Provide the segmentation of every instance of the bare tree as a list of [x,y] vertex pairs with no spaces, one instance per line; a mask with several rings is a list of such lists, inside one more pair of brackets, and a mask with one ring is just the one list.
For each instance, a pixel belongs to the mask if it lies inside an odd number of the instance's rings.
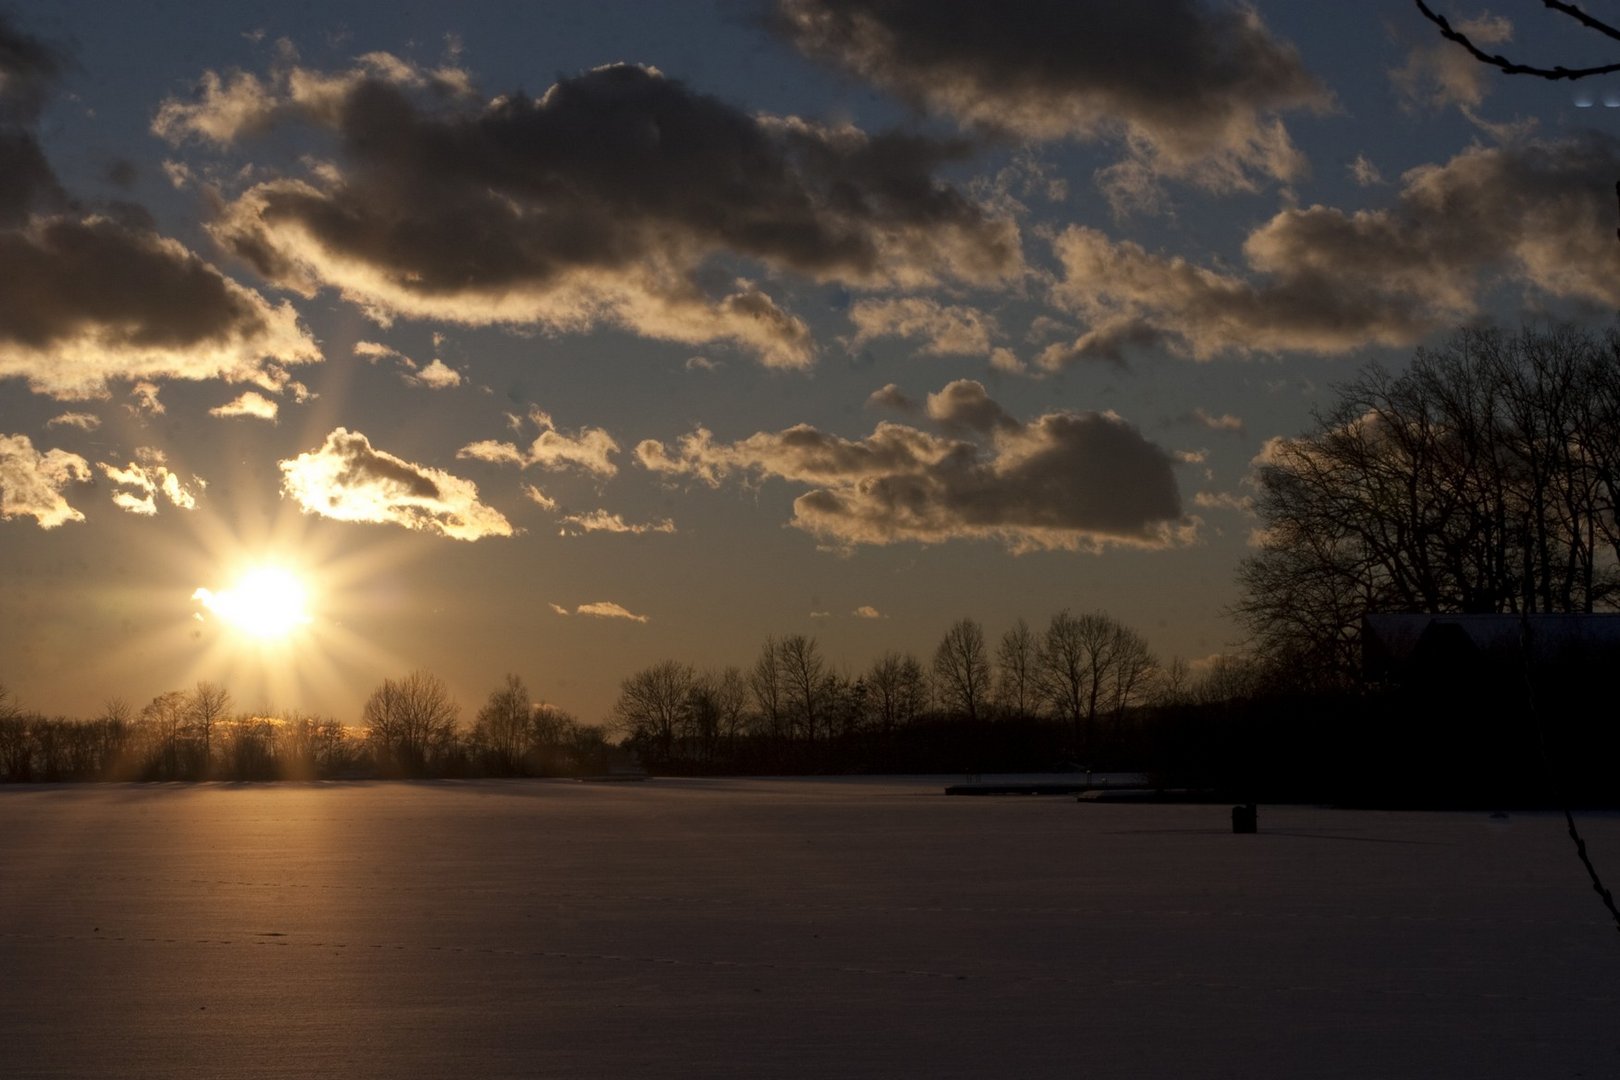
[[30,730],[30,720],[4,686],[0,684],[0,774],[11,780],[24,781],[31,780],[34,748]]
[[1250,629],[1256,651],[1313,685],[1344,685],[1359,678],[1359,625],[1367,612],[1589,612],[1620,597],[1620,538],[1615,525],[1615,494],[1620,492],[1620,381],[1614,372],[1620,342],[1559,326],[1509,335],[1492,330],[1462,330],[1436,350],[1421,350],[1400,376],[1374,366],[1340,389],[1339,399],[1309,434],[1272,443],[1258,475],[1263,543],[1238,571],[1243,593],[1235,611]]
[[386,679],[370,696],[363,707],[362,718],[369,741],[381,767],[410,775],[422,775],[447,754],[454,744],[459,711],[443,682],[430,673],[419,669],[398,680]]
[[871,708],[879,730],[885,733],[891,732],[902,723],[903,657],[892,650],[886,652],[871,666],[865,677]]
[[730,745],[740,733],[746,711],[749,688],[739,668],[732,666],[719,671],[705,671],[693,679],[688,692],[689,696],[685,719],[690,737],[700,758],[706,760],[714,758],[724,746]]
[[802,635],[788,635],[777,644],[777,658],[789,714],[795,728],[802,733],[806,743],[813,745],[824,719],[828,686],[825,664],[815,638]]
[[624,679],[620,685],[620,693],[613,707],[615,719],[629,738],[646,746],[661,760],[667,762],[674,759],[676,738],[686,729],[687,715],[695,673],[691,665],[669,660],[652,665]]
[[198,681],[188,700],[188,725],[192,739],[197,745],[199,760],[198,776],[205,779],[212,769],[215,732],[228,713],[231,701],[229,691],[219,684],[208,681]]
[[476,716],[472,734],[475,743],[487,755],[491,767],[505,774],[517,774],[523,772],[525,755],[530,743],[533,707],[527,687],[516,674],[508,674],[502,687],[492,691]]
[[933,671],[938,689],[946,708],[966,717],[969,722],[976,722],[982,713],[990,681],[990,670],[986,655],[982,629],[976,620],[964,617],[949,628],[936,649],[933,662]]
[[780,646],[773,637],[767,637],[755,662],[748,674],[748,685],[767,736],[778,739],[785,735],[787,720],[786,692]]
[[157,695],[142,709],[138,720],[149,749],[147,767],[163,779],[178,779],[181,775],[181,748],[189,711],[189,701],[184,691],[174,690]]
[[1038,698],[1038,643],[1032,630],[1023,618],[1019,618],[1013,626],[1002,635],[997,651],[997,677],[996,694],[999,705],[1015,716],[1024,717],[1035,711]]
[[1069,723],[1076,753],[1089,752],[1095,742],[1097,718],[1106,710],[1117,719],[1137,700],[1153,667],[1152,655],[1141,636],[1103,611],[1075,616],[1064,610],[1053,617],[1039,644],[1037,668],[1040,691],[1057,717]]

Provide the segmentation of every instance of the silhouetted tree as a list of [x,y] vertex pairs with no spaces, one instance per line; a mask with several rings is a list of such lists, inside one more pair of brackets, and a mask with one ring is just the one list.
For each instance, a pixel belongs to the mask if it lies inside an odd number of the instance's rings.
[[207,778],[212,768],[214,743],[216,729],[225,718],[230,708],[230,694],[222,685],[208,681],[198,681],[187,701],[187,725],[199,756],[198,768],[193,773],[200,778]]
[[777,645],[777,658],[785,699],[794,728],[800,732],[808,745],[814,745],[827,703],[829,687],[825,664],[815,638],[798,634],[785,637]]
[[766,736],[775,739],[783,739],[787,732],[787,710],[785,682],[780,648],[774,638],[767,637],[755,662],[748,674],[748,684]]
[[623,680],[620,685],[620,693],[613,707],[615,719],[630,740],[643,746],[660,761],[669,762],[674,759],[676,736],[684,730],[695,673],[692,666],[669,659],[641,670]]
[[713,761],[724,747],[730,746],[742,731],[749,691],[747,683],[739,669],[733,666],[719,671],[706,671],[694,677],[689,687],[685,719],[688,739],[692,745],[692,755],[699,761]]
[[1013,715],[1019,717],[1029,716],[1036,709],[1038,697],[1038,663],[1039,651],[1037,639],[1026,621],[1020,617],[1013,626],[1003,634],[997,649],[996,664],[996,694],[998,705]]
[[1087,753],[1094,748],[1098,716],[1106,712],[1117,720],[1143,691],[1155,663],[1143,637],[1106,613],[1098,612],[1076,616],[1064,611],[1053,616],[1040,642],[1037,665],[1040,691],[1057,717],[1069,724],[1076,753]]
[[476,717],[471,736],[472,742],[485,756],[489,768],[503,775],[517,775],[524,771],[525,756],[531,747],[533,707],[527,687],[518,675],[508,674],[502,687],[492,691]]
[[189,701],[184,691],[173,690],[157,695],[141,710],[139,721],[144,740],[149,748],[145,772],[161,779],[171,780],[181,778],[182,743],[189,711]]
[[877,728],[887,734],[910,722],[921,709],[919,688],[915,685],[922,677],[921,667],[913,657],[888,650],[874,663],[865,676],[869,706]]
[[361,715],[368,739],[380,768],[409,775],[424,775],[454,747],[459,712],[443,682],[428,672],[417,670],[398,680],[387,679],[368,697]]
[[936,649],[933,662],[933,669],[937,691],[945,707],[963,716],[971,723],[976,722],[982,714],[990,683],[990,671],[985,649],[982,629],[976,620],[964,617],[949,628]]
[[1620,590],[1616,568],[1620,547],[1614,511],[1620,492],[1620,376],[1616,370],[1617,341],[1558,326],[1509,335],[1493,330],[1459,330],[1438,350],[1419,350],[1408,370],[1397,376],[1374,365],[1339,390],[1338,400],[1305,436],[1270,442],[1258,473],[1261,548],[1238,569],[1243,596],[1236,608],[1259,653],[1312,686],[1346,685],[1359,677],[1359,624],[1365,612],[1582,612],[1609,605]]

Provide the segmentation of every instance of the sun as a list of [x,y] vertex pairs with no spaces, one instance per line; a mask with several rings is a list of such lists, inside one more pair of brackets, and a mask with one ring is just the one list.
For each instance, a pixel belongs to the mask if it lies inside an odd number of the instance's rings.
[[308,609],[309,589],[299,574],[280,566],[264,565],[247,570],[230,588],[217,592],[199,586],[192,598],[238,632],[265,642],[284,640],[313,621]]

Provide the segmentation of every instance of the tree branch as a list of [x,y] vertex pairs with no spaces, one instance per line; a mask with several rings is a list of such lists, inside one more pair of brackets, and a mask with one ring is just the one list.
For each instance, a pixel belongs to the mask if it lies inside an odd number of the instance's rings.
[[[1620,72],[1620,63],[1584,68],[1567,68],[1560,65],[1549,68],[1517,63],[1499,54],[1487,53],[1472,42],[1466,35],[1452,27],[1447,18],[1432,10],[1424,0],[1413,0],[1421,13],[1438,28],[1443,37],[1461,46],[1476,60],[1512,75],[1523,74],[1550,80],[1574,80],[1591,76]],[[1620,29],[1588,15],[1576,5],[1555,0],[1542,0],[1544,6],[1559,12],[1608,37],[1620,41]]]

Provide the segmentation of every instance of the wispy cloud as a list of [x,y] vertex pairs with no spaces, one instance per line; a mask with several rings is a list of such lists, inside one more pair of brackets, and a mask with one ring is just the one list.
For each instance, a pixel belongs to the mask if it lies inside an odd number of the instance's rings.
[[855,350],[877,338],[896,337],[921,341],[920,354],[936,356],[987,356],[992,349],[991,338],[997,329],[994,318],[976,309],[960,305],[946,305],[927,297],[857,300],[850,308],[850,319],[857,329],[850,341],[850,349]]
[[1214,431],[1229,432],[1241,434],[1245,431],[1245,423],[1242,418],[1230,413],[1215,415],[1201,406],[1194,408],[1182,418],[1183,422],[1193,424]]
[[93,414],[82,412],[66,412],[52,418],[47,423],[47,427],[72,427],[86,431],[96,430],[101,424],[100,418]]
[[[618,619],[643,623],[649,622],[651,617],[633,613],[616,602],[606,601],[598,601],[578,605],[574,610],[573,614],[602,618]],[[570,615],[569,610],[564,606],[553,603],[549,605],[558,615]]]
[[136,450],[136,460],[120,466],[100,461],[97,467],[116,486],[111,498],[115,505],[128,512],[143,516],[154,516],[157,512],[157,498],[160,494],[175,508],[190,510],[196,507],[196,491],[207,485],[200,479],[194,476],[189,485],[167,467],[164,454],[154,447],[141,447]]
[[561,520],[565,532],[571,529],[586,533],[599,532],[636,534],[653,533],[676,533],[675,523],[670,519],[646,523],[628,523],[620,515],[611,513],[602,508],[587,513],[566,515]]
[[485,439],[462,447],[457,454],[459,458],[553,470],[576,469],[605,479],[616,475],[619,467],[611,460],[621,447],[604,429],[585,427],[569,433],[557,429],[550,415],[538,409],[530,409],[529,420],[541,430],[527,449],[521,449],[514,444]]

